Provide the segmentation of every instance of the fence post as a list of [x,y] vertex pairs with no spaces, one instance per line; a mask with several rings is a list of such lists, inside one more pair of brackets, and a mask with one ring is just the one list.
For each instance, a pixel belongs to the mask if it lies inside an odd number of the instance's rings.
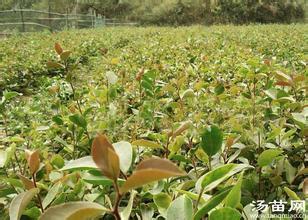
[[48,20],[49,26],[51,33],[53,31],[51,21],[51,11],[50,0],[48,0]]
[[25,32],[25,26],[23,12],[22,5],[22,1],[20,1],[20,6],[19,4],[20,8],[20,17],[21,15],[20,19],[21,17],[22,28],[22,32]]
[[66,29],[68,29],[68,8],[66,8]]

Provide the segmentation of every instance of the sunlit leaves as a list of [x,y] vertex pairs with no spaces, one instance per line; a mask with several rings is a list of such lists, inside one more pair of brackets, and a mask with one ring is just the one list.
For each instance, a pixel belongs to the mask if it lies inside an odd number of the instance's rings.
[[107,211],[108,211],[106,208],[96,203],[88,202],[71,202],[60,205],[54,206],[48,209],[41,215],[40,220],[53,220],[57,219],[76,220],[81,220],[95,218],[101,215]]
[[156,158],[153,158],[145,160],[138,165],[135,171],[127,180],[120,189],[122,193],[126,192],[131,189],[139,187],[145,184],[146,184],[166,178],[185,175],[185,173],[178,168],[178,167],[168,160]]
[[91,154],[94,161],[104,175],[109,178],[116,181],[119,176],[120,172],[120,165],[119,158],[115,151],[113,146],[112,145],[108,140],[106,136],[102,135],[98,135],[93,141]]
[[14,198],[11,203],[9,209],[10,216],[10,220],[19,220],[22,214],[22,213],[34,196],[38,194],[39,190],[37,188],[33,188],[28,191],[24,192],[21,193]]
[[221,149],[223,140],[223,134],[222,132],[217,126],[213,125],[209,127],[203,130],[203,131],[201,134],[201,141],[200,145],[204,151],[209,155],[207,156],[212,156],[218,152]]
[[120,164],[120,168],[123,173],[126,173],[129,169],[131,165],[133,157],[133,152],[132,147],[130,143],[125,141],[119,141],[121,142],[113,143],[113,146],[115,150],[115,151],[119,157]]

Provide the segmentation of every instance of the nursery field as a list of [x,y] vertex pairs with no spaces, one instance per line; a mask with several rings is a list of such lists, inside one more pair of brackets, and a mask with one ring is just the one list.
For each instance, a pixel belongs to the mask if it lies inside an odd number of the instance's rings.
[[293,25],[270,25],[161,28],[156,27],[140,28],[109,28],[90,30],[75,30],[56,33],[39,33],[11,36],[0,40],[0,220],[24,220],[33,219],[50,220],[123,219],[211,220],[268,219],[284,214],[286,219],[304,219],[308,192],[307,143],[308,132],[307,73],[307,57],[308,26],[303,24]]

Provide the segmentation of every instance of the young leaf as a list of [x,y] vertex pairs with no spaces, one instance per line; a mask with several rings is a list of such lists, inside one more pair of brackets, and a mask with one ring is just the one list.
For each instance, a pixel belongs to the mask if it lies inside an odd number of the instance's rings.
[[48,63],[46,64],[48,69],[58,69],[63,68],[65,67],[61,64],[57,62],[48,61],[50,62],[46,62]]
[[114,143],[113,146],[116,152],[119,157],[120,161],[120,168],[123,173],[127,173],[131,165],[133,157],[133,153],[131,144],[129,142],[121,141],[120,142]]
[[259,155],[258,160],[258,165],[262,167],[271,164],[273,160],[281,154],[283,153],[283,151],[278,149],[269,149],[264,151]]
[[228,206],[234,208],[240,203],[241,197],[241,189],[243,177],[243,172],[242,172],[236,184],[232,189],[228,195],[227,196],[224,202],[225,206]]
[[61,55],[63,51],[63,50],[60,44],[59,43],[55,43],[55,44],[54,48],[58,55]]
[[192,220],[193,218],[193,205],[191,199],[186,196],[187,195],[182,195],[173,201],[167,211],[167,218],[165,219],[172,220]]
[[40,164],[39,151],[37,150],[33,152],[28,150],[26,150],[25,153],[26,153],[26,157],[28,164],[31,174],[32,174],[36,173],[39,168]]
[[9,209],[10,220],[19,220],[24,210],[35,195],[38,194],[39,190],[40,189],[34,188],[22,193],[21,193],[14,198],[11,203]]
[[136,146],[140,146],[145,147],[156,149],[157,148],[162,148],[162,146],[152,141],[141,139],[139,140],[134,141],[133,140],[132,145]]
[[287,187],[282,188],[284,189],[284,190],[290,198],[292,200],[301,200],[296,193]]
[[66,61],[70,55],[71,53],[71,51],[65,51],[60,54],[60,58],[62,61]]
[[44,212],[41,216],[39,220],[63,220],[79,220],[90,219],[95,218],[103,214],[104,212],[109,211],[104,207],[96,203],[88,202],[71,202],[67,203],[51,207]]
[[229,207],[226,207],[222,208],[212,211],[209,217],[209,220],[220,220],[224,219],[233,220],[240,220],[241,218],[241,214],[235,209]]
[[18,174],[17,175],[24,185],[27,190],[29,190],[33,188],[35,188],[33,181],[32,181],[26,177],[22,175]]
[[168,160],[164,159],[153,158],[145,160],[138,165],[135,172],[130,176],[120,189],[121,193],[125,193],[131,189],[139,187],[146,184],[166,178],[178,176],[182,176],[186,175],[184,172],[180,171],[178,167]]
[[221,149],[223,140],[223,134],[219,128],[217,126],[213,125],[212,126],[205,129],[201,135],[201,144],[200,142],[202,149],[209,155],[207,156],[212,156],[218,152]]
[[94,161],[104,175],[109,178],[116,181],[119,176],[120,172],[120,165],[119,158],[114,149],[112,145],[108,140],[106,136],[102,135],[98,135],[93,141],[91,154]]
[[194,217],[194,220],[199,220],[203,218],[206,214],[214,208],[218,206],[220,204],[230,191],[232,189],[227,189],[212,197],[197,211]]

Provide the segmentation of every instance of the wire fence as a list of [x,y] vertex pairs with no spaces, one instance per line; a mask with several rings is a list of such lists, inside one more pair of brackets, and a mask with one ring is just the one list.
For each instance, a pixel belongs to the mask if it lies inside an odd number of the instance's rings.
[[32,32],[44,30],[57,31],[66,29],[77,28],[75,29],[84,28],[93,28],[105,26],[117,26],[121,25],[125,26],[129,25],[132,26],[137,25],[137,23],[129,22],[123,22],[116,19],[108,19],[100,15],[98,15],[93,11],[87,14],[77,14],[67,13],[65,14],[48,11],[44,11],[28,9],[16,9],[12,10],[8,10],[0,11],[0,35],[3,34],[15,32]]

